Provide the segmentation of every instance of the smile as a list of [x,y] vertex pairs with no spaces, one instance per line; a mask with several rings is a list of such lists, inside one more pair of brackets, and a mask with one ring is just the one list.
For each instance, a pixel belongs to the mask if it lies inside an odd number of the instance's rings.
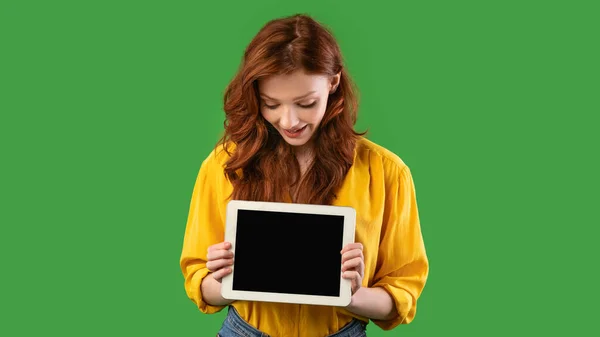
[[306,125],[299,129],[288,130],[284,130],[284,132],[288,137],[292,138],[296,138],[302,135],[307,126],[308,125]]

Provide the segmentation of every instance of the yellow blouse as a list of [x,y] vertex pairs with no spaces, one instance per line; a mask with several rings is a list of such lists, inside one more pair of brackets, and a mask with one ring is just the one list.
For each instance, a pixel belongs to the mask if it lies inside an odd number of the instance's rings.
[[[393,297],[398,314],[397,318],[387,321],[371,320],[383,330],[389,330],[401,324],[409,324],[415,317],[418,299],[425,285],[429,269],[429,265],[421,232],[414,185],[409,168],[396,154],[365,138],[361,138],[357,144],[354,163],[348,173],[333,205],[354,207],[357,213],[355,241],[362,243],[365,262],[364,287],[382,287]],[[205,265],[208,246],[224,241],[226,199],[232,191],[232,186],[223,174],[223,166],[228,155],[219,147],[216,151],[212,151],[202,163],[194,186],[183,243],[180,265],[185,280],[184,285],[187,294],[201,312],[209,314],[222,310],[224,306],[212,306],[203,301],[200,284],[208,272]],[[244,301],[236,301],[231,304],[248,323],[271,336],[291,336],[306,337],[325,336],[335,333],[355,317],[368,323],[368,318],[359,316],[339,307]]]

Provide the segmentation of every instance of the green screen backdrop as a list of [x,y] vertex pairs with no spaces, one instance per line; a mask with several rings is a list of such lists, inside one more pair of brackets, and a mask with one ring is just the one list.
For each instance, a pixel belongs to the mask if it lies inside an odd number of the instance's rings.
[[0,336],[214,336],[226,314],[202,315],[186,296],[178,263],[192,188],[201,163],[221,134],[223,122],[222,94],[237,69],[246,45],[268,19],[306,12],[330,28],[339,41],[348,68],[360,91],[359,130],[369,129],[369,138],[398,154],[410,166],[414,176],[425,242],[431,264],[430,277],[419,302],[415,321],[386,333],[370,323],[368,336],[595,336],[598,295],[597,258],[598,154],[599,73],[597,1],[344,1],[322,0],[286,1],[26,1],[6,0],[0,1],[0,113],[1,169],[0,256],[2,260]]

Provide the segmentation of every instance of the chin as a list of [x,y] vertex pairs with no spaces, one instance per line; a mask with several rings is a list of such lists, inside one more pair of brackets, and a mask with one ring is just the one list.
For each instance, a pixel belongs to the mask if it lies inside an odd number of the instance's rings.
[[292,146],[302,146],[306,144],[307,143],[307,139],[290,139],[284,136],[283,137],[286,142],[287,143]]

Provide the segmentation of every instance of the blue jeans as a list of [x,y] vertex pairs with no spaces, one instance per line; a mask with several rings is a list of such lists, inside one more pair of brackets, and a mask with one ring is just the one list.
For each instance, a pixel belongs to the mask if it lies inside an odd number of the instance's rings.
[[[217,335],[217,337],[278,337],[276,336],[270,336],[265,333],[258,330],[243,320],[239,315],[234,307],[230,306],[225,320],[220,330]],[[354,319],[339,331],[327,337],[366,337],[366,324],[359,320]]]

